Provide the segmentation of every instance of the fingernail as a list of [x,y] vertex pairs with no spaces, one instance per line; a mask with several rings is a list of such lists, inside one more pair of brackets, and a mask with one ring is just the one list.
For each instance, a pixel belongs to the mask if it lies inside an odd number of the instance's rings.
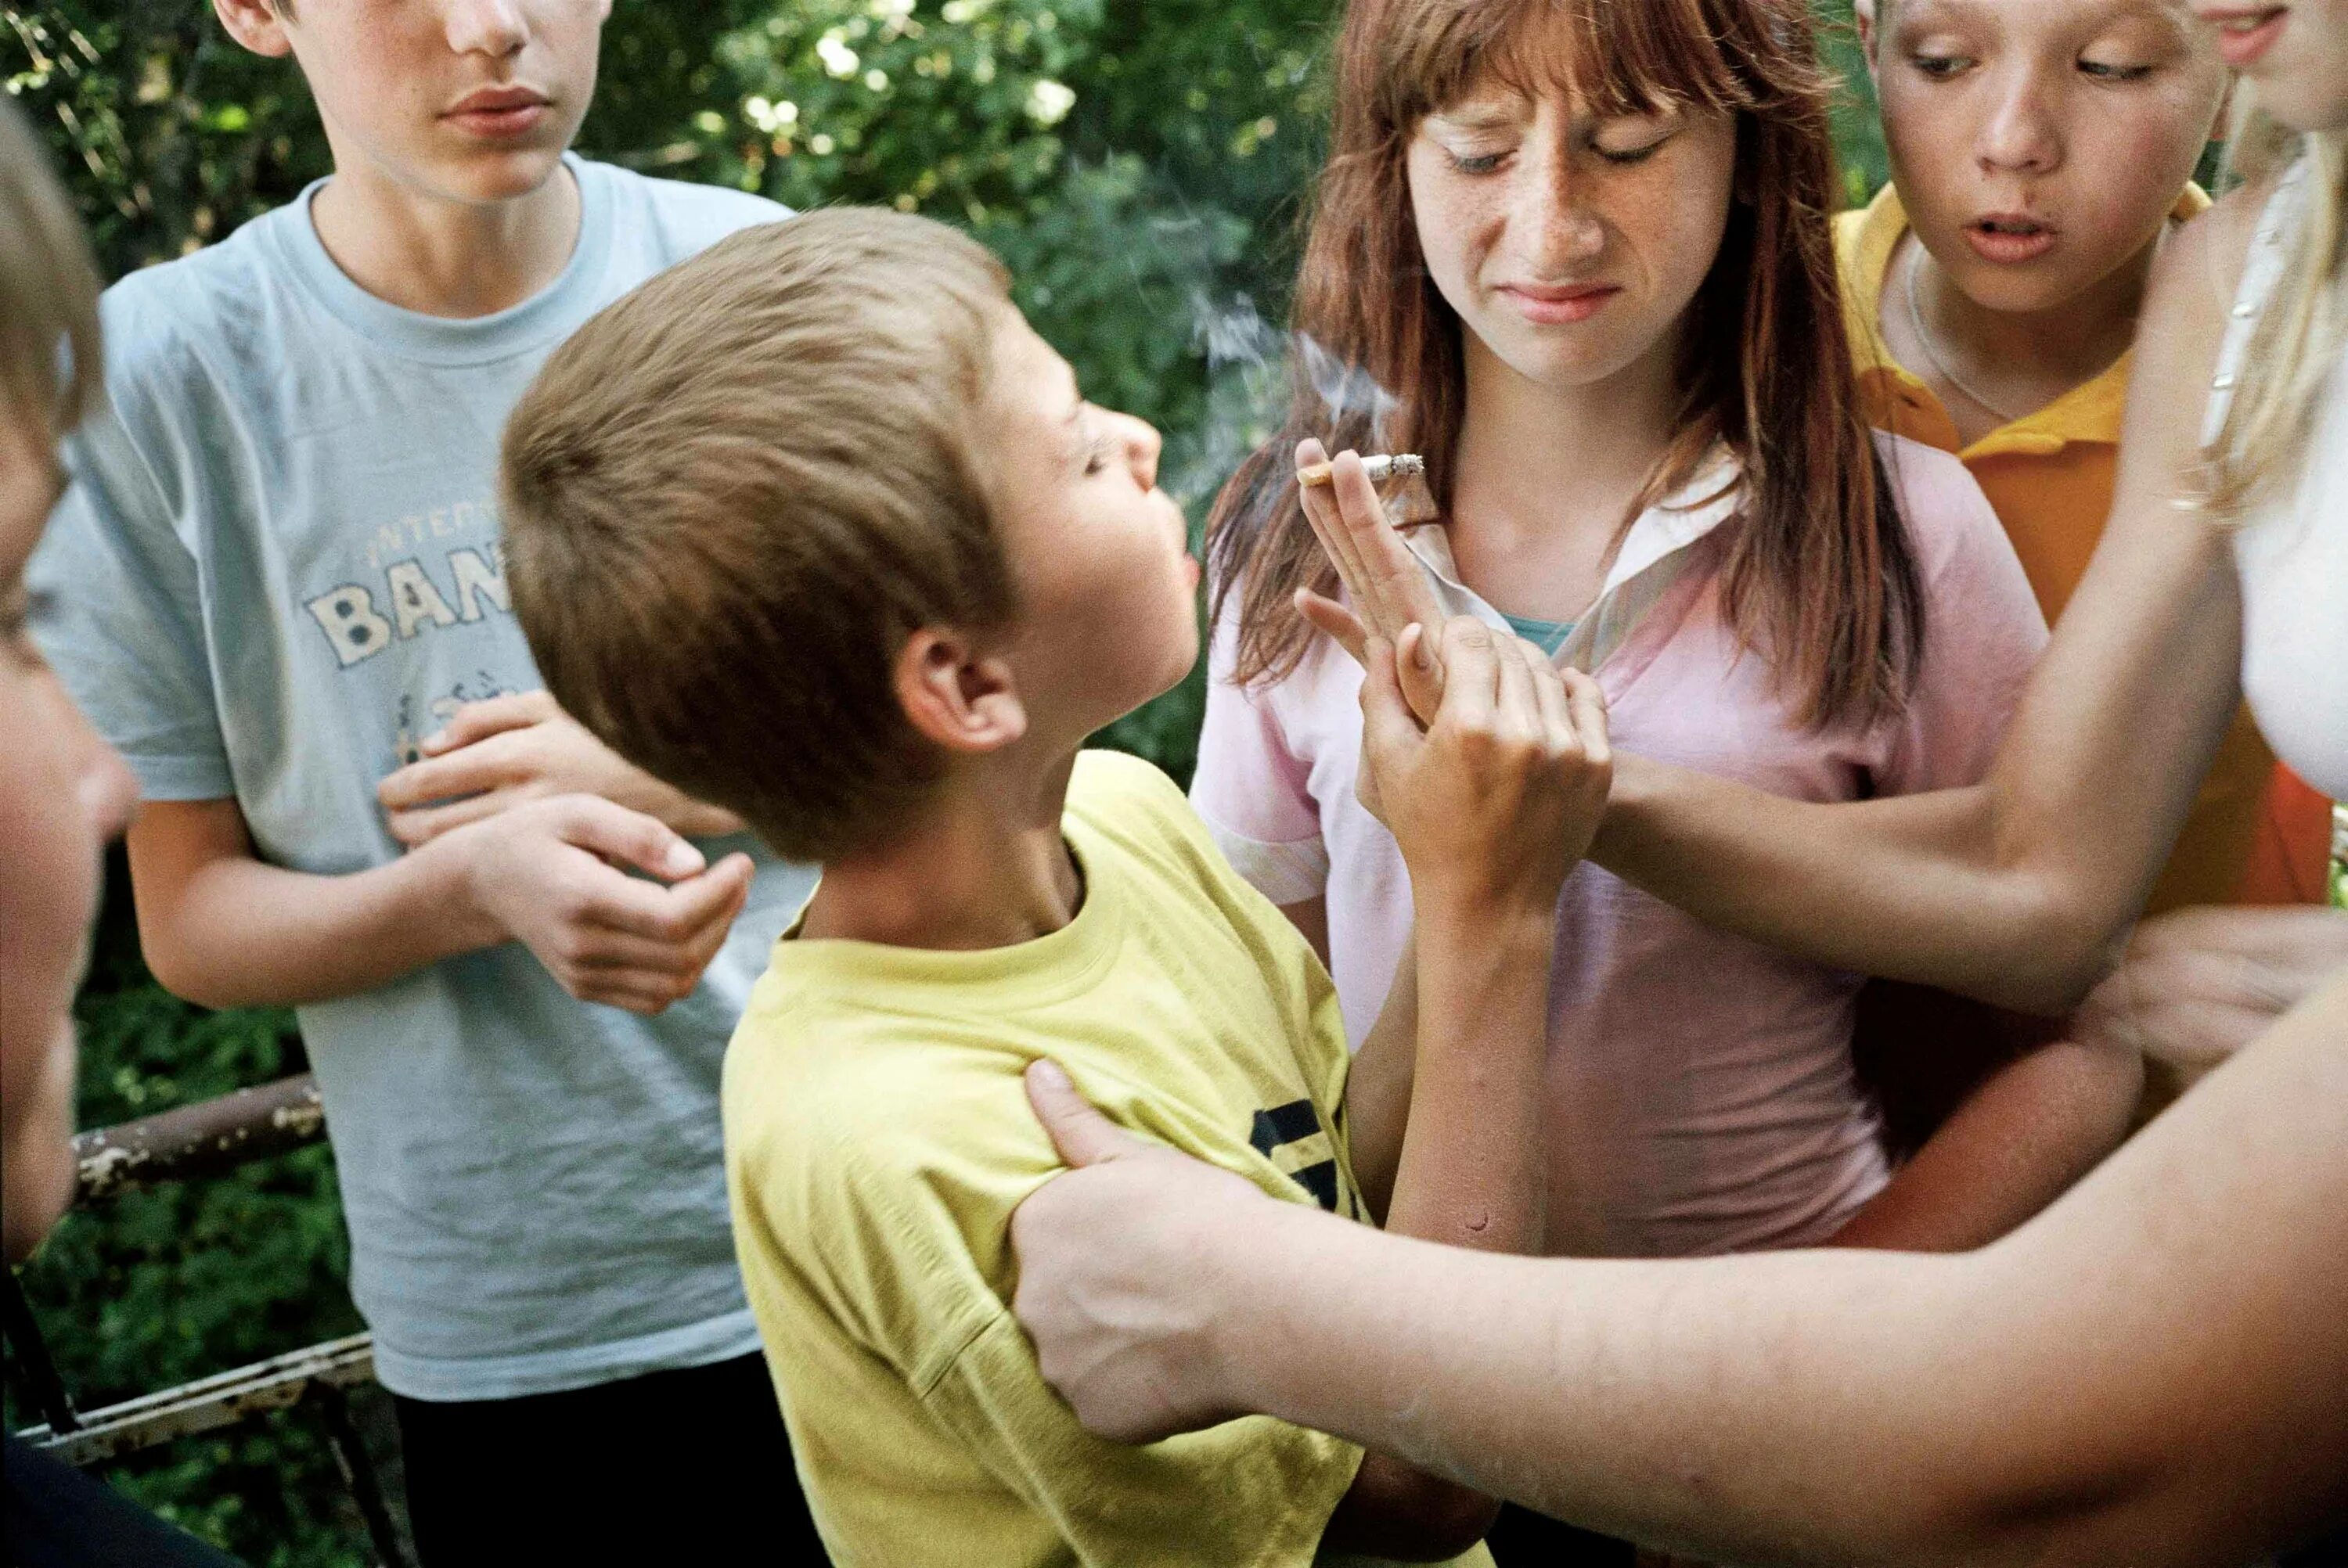
[[424,738],[419,743],[420,749],[429,752],[440,749],[446,743],[446,731],[437,731]]
[[1039,1058],[1030,1063],[1028,1072],[1033,1080],[1046,1087],[1071,1090],[1075,1089],[1072,1081],[1062,1067],[1054,1059]]
[[672,846],[664,860],[664,868],[671,876],[681,877],[695,874],[705,867],[705,860],[702,854],[689,844],[680,841]]

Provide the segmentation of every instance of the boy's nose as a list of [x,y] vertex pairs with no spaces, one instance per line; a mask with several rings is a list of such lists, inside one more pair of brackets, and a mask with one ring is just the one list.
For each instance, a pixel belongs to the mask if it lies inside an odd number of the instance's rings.
[[1977,152],[1983,166],[1993,169],[2036,173],[2050,170],[2062,162],[2063,146],[2058,126],[2038,82],[2025,77],[2004,85],[1993,105],[1991,114],[1981,133]]
[[1128,459],[1141,487],[1145,490],[1155,489],[1163,445],[1163,437],[1156,428],[1146,421],[1129,415],[1118,415],[1117,418],[1127,425],[1126,439]]
[[529,26],[518,0],[447,0],[447,35],[449,46],[455,54],[480,54],[501,59],[519,51],[528,41]]

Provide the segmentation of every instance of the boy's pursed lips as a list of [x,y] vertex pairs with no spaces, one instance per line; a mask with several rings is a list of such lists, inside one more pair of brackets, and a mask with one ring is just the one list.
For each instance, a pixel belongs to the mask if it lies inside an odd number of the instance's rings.
[[523,85],[476,87],[442,112],[441,118],[453,121],[471,130],[492,135],[513,134],[534,128],[552,102],[546,92]]

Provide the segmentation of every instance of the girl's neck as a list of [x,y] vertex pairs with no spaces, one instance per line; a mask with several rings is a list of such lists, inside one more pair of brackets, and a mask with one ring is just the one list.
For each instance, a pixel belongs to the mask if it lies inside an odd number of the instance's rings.
[[1467,334],[1465,407],[1452,492],[1451,544],[1465,581],[1503,610],[1549,619],[1571,619],[1594,597],[1627,513],[1674,435],[1676,344],[1667,337],[1631,365],[1596,384],[1563,388],[1534,382],[1508,366],[1471,334]]
[[567,164],[527,195],[492,202],[463,202],[407,186],[361,155],[337,159],[337,171],[314,200],[310,216],[321,242],[340,269],[367,292],[406,310],[443,318],[478,318],[516,306],[545,289],[561,273],[578,240],[582,217],[582,194]]
[[1071,922],[1083,900],[1083,882],[1063,835],[1062,816],[1075,754],[1071,752],[1042,766],[1008,753],[952,770],[922,816],[883,848],[827,863],[802,930],[807,938],[842,938],[910,948],[977,950],[1012,946],[1050,934]]
[[2131,345],[2158,240],[2087,290],[2050,310],[2030,313],[1998,312],[1984,307],[1960,290],[1911,231],[1895,252],[1881,299],[1880,323],[1900,361],[1931,383],[1969,441],[2044,407],[2109,370]]

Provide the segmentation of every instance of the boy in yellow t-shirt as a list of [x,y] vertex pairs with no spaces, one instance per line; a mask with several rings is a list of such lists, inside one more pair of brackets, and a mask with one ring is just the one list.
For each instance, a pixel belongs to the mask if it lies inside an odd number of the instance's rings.
[[[2057,619],[2087,566],[2110,509],[2136,319],[2154,256],[2168,234],[2209,205],[2189,177],[2217,125],[2230,80],[2207,30],[2181,0],[1859,0],[1858,14],[1880,103],[1893,179],[1869,208],[1838,220],[1838,242],[1850,334],[1877,424],[1960,456],[1997,509],[2050,622]],[[2323,902],[2330,805],[2277,764],[2245,711],[2239,713],[2147,907]]]
[[1127,1127],[1246,1175],[1273,1195],[1462,1245],[1530,1251],[1541,1235],[1538,1107],[1556,898],[1604,805],[1604,722],[1594,687],[1467,621],[1444,630],[1445,708],[1426,733],[1409,720],[1388,653],[1366,688],[1365,746],[1378,807],[1403,845],[1423,922],[1414,963],[1380,1030],[1350,1065],[1330,979],[1294,927],[1224,865],[1178,788],[1144,762],[1078,749],[1087,734],[1179,681],[1197,657],[1196,577],[1179,510],[1156,487],[1156,432],[1082,401],[1070,371],[1009,305],[1002,269],[967,237],[901,214],[839,208],[735,237],[606,311],[555,354],[508,426],[502,478],[510,592],[551,691],[621,753],[736,812],[788,855],[821,861],[824,879],[757,989],[726,1058],[724,1116],[738,1253],[818,1525],[841,1564],[1298,1564],[1349,1555],[1482,1563],[1491,1501],[1336,1439],[1254,1417],[1137,1449],[1093,1439],[1047,1387],[1009,1310],[1011,1213],[1059,1163],[1023,1093],[1022,1071],[1048,1056]]

